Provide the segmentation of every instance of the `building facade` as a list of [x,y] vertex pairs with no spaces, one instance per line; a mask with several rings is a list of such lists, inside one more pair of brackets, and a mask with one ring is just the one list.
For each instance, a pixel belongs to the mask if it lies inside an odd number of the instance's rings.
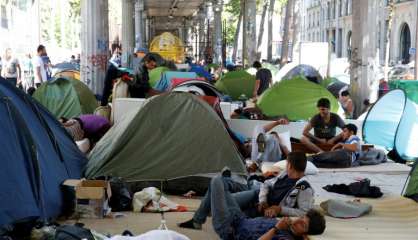
[[[350,57],[351,52],[352,20],[352,0],[303,0],[300,29],[302,30],[301,37],[302,41],[311,42],[327,42],[329,36],[331,41],[333,54],[338,58],[345,58]],[[395,4],[390,39],[390,63],[409,63],[412,59],[411,54],[415,45],[415,38],[417,10],[417,0],[394,0]],[[377,25],[370,26],[370,31],[375,31],[376,39],[372,39],[379,60],[379,64],[384,65],[386,42],[386,37],[389,20],[389,0],[375,0],[373,7],[377,6],[379,10],[375,11],[376,15]]]

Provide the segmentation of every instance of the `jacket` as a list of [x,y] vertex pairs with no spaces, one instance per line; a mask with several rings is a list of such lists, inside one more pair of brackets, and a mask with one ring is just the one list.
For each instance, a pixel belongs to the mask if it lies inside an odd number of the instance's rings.
[[[303,177],[297,181],[294,187],[291,188],[280,203],[281,211],[281,215],[288,216],[292,216],[297,217],[305,215],[314,205],[314,191],[305,177]],[[283,172],[283,173],[276,177],[268,180],[264,182],[261,186],[259,196],[259,202],[267,202],[267,197],[270,191],[273,187],[277,181],[279,181],[283,179],[287,176],[287,172]]]

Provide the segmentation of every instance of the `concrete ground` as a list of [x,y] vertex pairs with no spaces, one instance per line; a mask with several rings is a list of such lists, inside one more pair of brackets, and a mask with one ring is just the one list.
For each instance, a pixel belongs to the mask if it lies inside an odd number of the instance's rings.
[[[322,189],[323,186],[330,184],[349,183],[364,178],[370,178],[371,184],[380,187],[384,195],[381,199],[385,200],[392,197],[400,196],[410,168],[404,165],[400,166],[392,163],[372,167],[373,172],[369,168],[365,167],[342,170],[320,170],[320,174],[307,176],[315,191],[316,207],[322,201],[329,199],[344,199],[346,200],[353,199],[353,197],[334,193],[330,193]],[[99,219],[82,219],[78,222],[84,223],[87,227],[100,233],[113,235],[120,234],[126,229],[137,235],[156,229],[160,226],[161,220],[160,214],[150,213],[141,213],[125,212],[122,217]],[[169,199],[188,208],[189,212],[175,213],[176,212],[165,213],[166,222],[169,229],[183,234],[187,236],[192,240],[197,239],[206,240],[219,239],[213,229],[211,223],[210,217],[205,225],[203,225],[203,231],[178,228],[176,224],[191,219],[195,210],[196,210],[200,203],[200,199],[187,199],[176,196],[168,196]],[[75,221],[67,221],[67,223],[72,223]]]
[[[152,230],[158,229],[161,223],[161,215],[154,213],[144,213],[124,212],[121,217],[100,219],[82,219],[78,222],[84,223],[86,227],[94,230],[99,233],[112,235],[121,234],[124,230],[129,230],[136,235]],[[200,204],[200,199],[187,199],[175,196],[169,196],[169,199],[177,203],[188,207],[189,212],[170,212],[164,214],[168,229],[178,232],[187,236],[191,239],[212,240],[219,239],[213,229],[211,223],[210,217],[205,225],[204,223],[202,230],[191,230],[177,227],[177,223],[186,221],[192,218],[194,212]],[[73,219],[65,222],[70,225],[75,222]]]

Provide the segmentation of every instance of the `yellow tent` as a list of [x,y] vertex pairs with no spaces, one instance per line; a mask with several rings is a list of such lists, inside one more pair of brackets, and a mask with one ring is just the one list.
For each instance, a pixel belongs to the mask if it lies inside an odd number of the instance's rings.
[[65,70],[55,73],[53,77],[58,78],[69,78],[73,79],[80,80],[80,72],[75,70]]
[[165,32],[160,35],[155,37],[152,41],[150,47],[150,52],[155,52],[159,54],[164,58],[168,60],[172,60],[176,62],[176,63],[180,63],[184,61],[184,46],[182,40],[175,36],[171,33],[167,32]]

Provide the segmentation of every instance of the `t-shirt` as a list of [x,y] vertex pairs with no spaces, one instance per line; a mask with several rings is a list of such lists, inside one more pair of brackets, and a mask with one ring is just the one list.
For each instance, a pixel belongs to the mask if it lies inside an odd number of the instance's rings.
[[18,74],[17,73],[17,65],[19,65],[19,63],[17,59],[11,58],[9,60],[3,59],[2,62],[2,66],[4,70],[4,77],[7,78],[17,78]]
[[360,155],[361,149],[360,138],[358,136],[354,135],[351,136],[351,137],[344,142],[344,144],[356,144],[356,151],[352,153],[352,163],[355,162]]
[[[238,221],[234,224],[235,232],[235,239],[240,240],[253,240],[258,239],[267,232],[274,227],[278,220],[274,218],[269,218],[260,217],[256,218],[243,218]],[[288,231],[281,230],[271,239],[276,240],[294,240],[299,239],[294,236]]]
[[311,126],[314,128],[314,136],[318,138],[326,139],[330,139],[336,136],[336,127],[343,128],[345,125],[344,121],[338,115],[334,113],[330,113],[330,121],[326,124],[324,120],[320,115],[320,114],[315,115],[310,121]]
[[[47,81],[47,76],[46,72],[45,65],[42,58],[38,56],[36,56],[33,58],[34,74],[35,79],[34,82],[37,83],[42,83]],[[40,72],[42,79],[39,79],[37,72],[37,67],[40,67]]]
[[280,203],[290,190],[291,189],[295,186],[298,179],[290,179],[287,175],[282,179],[277,180],[271,189],[269,189],[268,198],[268,203],[270,206],[273,205],[279,205]]
[[258,70],[256,74],[256,80],[260,80],[260,84],[259,88],[257,92],[257,95],[261,95],[265,90],[269,88],[270,80],[271,82],[272,76],[271,71],[267,69],[262,68]]

